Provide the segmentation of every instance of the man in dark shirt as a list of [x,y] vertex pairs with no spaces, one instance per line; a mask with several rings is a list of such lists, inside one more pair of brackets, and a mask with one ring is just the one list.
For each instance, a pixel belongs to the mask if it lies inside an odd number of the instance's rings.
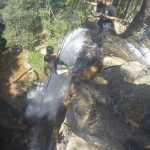
[[[93,38],[92,39],[93,41],[98,43],[98,47],[101,48],[104,42],[104,39],[109,30],[109,27],[110,29],[114,20],[115,22],[116,16],[116,12],[113,6],[113,5],[110,4],[110,0],[100,0],[102,1],[98,0],[97,2],[91,2],[84,0],[83,2],[91,5],[96,6],[98,7],[98,10],[100,17],[100,19],[99,19],[97,24],[96,27]],[[100,7],[102,7],[100,10],[99,6]],[[100,34],[100,39],[99,37]]]

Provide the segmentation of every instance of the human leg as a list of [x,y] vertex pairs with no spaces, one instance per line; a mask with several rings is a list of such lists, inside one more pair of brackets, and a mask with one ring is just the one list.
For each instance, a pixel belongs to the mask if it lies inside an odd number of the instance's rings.
[[100,19],[97,23],[93,36],[92,40],[96,42],[97,42],[99,36],[102,28],[103,26],[103,21]]
[[93,41],[96,42],[100,33],[101,26],[98,24],[97,24],[95,29],[94,34],[92,38]]
[[104,42],[105,37],[107,34],[109,30],[107,27],[102,27],[102,29],[100,31],[100,38],[98,40],[98,47],[100,47],[101,48]]

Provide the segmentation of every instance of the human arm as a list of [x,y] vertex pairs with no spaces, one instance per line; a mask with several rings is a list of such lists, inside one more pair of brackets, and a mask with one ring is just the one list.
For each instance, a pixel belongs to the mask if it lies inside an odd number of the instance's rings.
[[50,76],[47,72],[47,68],[48,69],[46,65],[44,65],[44,73],[47,77],[51,77]]
[[116,17],[112,16],[108,16],[106,15],[103,17],[105,17],[114,21],[116,20]]
[[97,2],[90,2],[86,0],[83,0],[84,5],[85,4],[88,4],[93,6],[97,6]]

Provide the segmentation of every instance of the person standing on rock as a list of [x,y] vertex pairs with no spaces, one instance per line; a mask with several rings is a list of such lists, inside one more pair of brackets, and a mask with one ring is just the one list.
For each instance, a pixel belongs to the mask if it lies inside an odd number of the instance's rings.
[[[103,5],[103,6],[100,10],[98,9],[98,10],[100,17],[100,18],[97,23],[93,38],[92,37],[92,41],[96,42],[98,43],[98,47],[101,48],[104,42],[104,39],[106,35],[111,27],[114,20],[115,22],[116,18],[116,11],[113,5],[111,3],[110,5],[110,0],[100,0],[102,1],[98,0],[97,2],[90,2],[86,0],[83,0],[84,5],[85,4],[89,4],[93,6],[97,6],[99,9],[99,7]],[[100,34],[100,39],[99,37]]]

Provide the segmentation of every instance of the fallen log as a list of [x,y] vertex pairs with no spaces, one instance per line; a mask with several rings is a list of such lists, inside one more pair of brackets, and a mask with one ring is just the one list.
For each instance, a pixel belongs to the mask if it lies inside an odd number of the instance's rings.
[[30,68],[27,70],[22,74],[15,80],[10,84],[12,84],[16,82],[17,81],[29,71],[33,68]]

